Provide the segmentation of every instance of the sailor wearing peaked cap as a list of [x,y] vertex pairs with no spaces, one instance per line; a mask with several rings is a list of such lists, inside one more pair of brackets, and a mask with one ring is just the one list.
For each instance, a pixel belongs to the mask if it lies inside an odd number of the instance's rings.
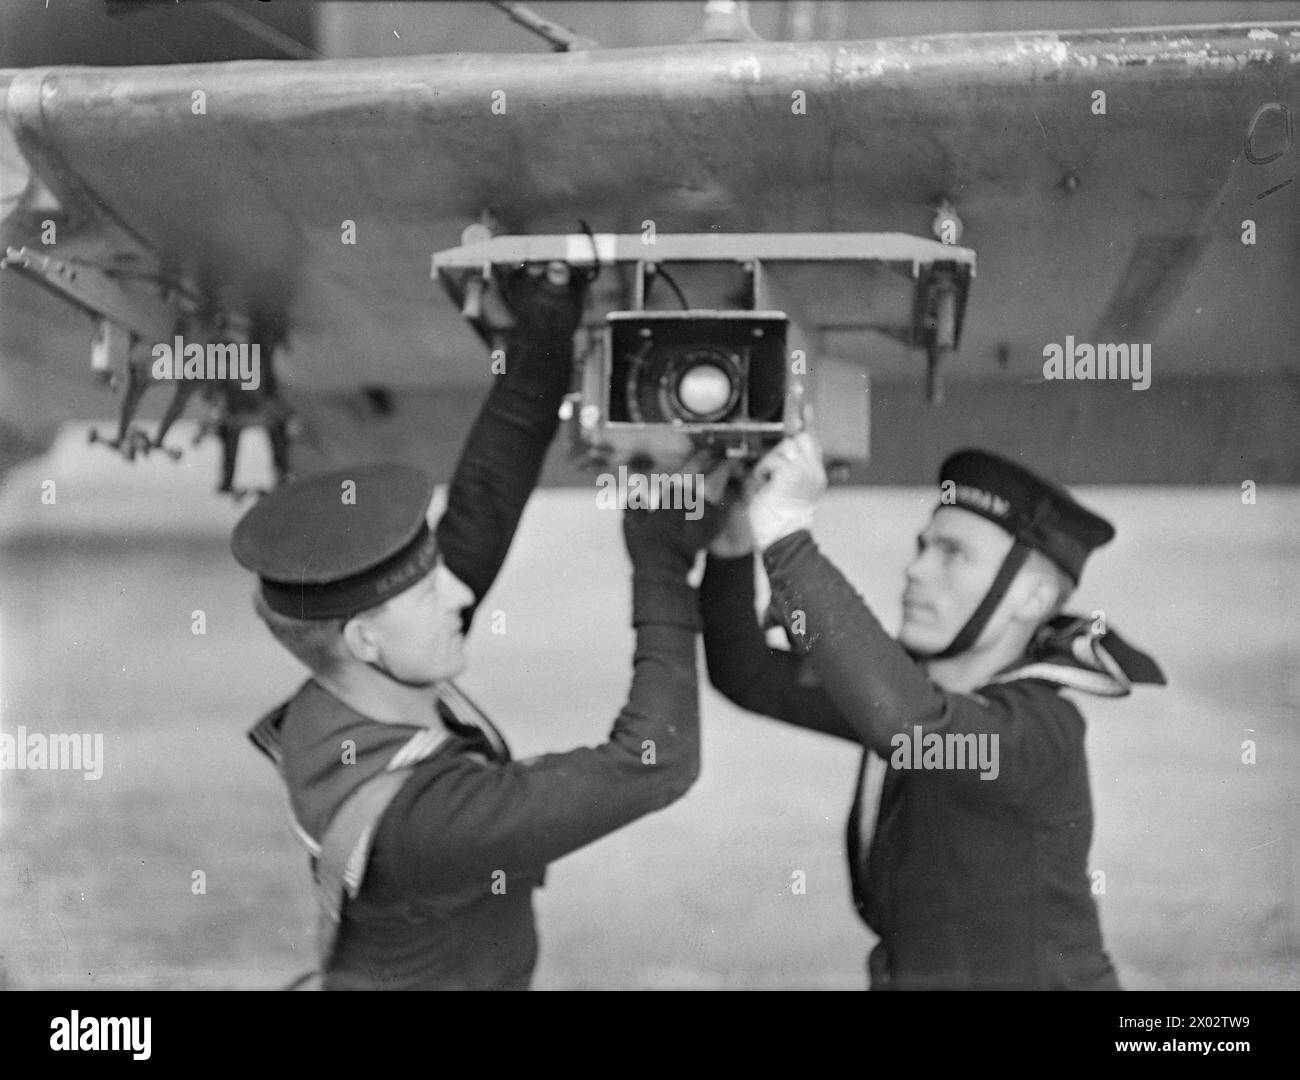
[[1059,486],[1002,457],[978,449],[956,452],[940,468],[940,499],[907,570],[901,631],[895,641],[811,538],[812,511],[827,486],[816,441],[800,433],[760,462],[745,515],[795,652],[768,650],[754,618],[752,557],[735,558],[738,529],[728,525],[726,546],[714,545],[701,590],[706,655],[713,684],[742,707],[855,742],[866,749],[847,835],[850,869],[858,912],[880,939],[869,960],[872,988],[1116,988],[1119,984],[1105,951],[1086,868],[1093,821],[1081,715],[1063,688],[1121,697],[1137,682],[1164,683],[1156,663],[1106,628],[1060,612],[1090,553],[1113,538],[1114,528]]
[[[624,531],[632,564],[636,659],[629,696],[605,744],[516,762],[494,727],[453,681],[465,666],[463,640],[477,605],[494,584],[555,431],[572,370],[572,337],[581,308],[580,295],[550,275],[502,282],[516,319],[506,373],[495,380],[466,443],[449,489],[446,510],[432,531],[426,523],[431,487],[421,471],[398,465],[356,465],[295,482],[268,495],[241,519],[231,541],[236,560],[259,576],[255,607],[273,635],[311,669],[312,678],[249,732],[254,744],[274,762],[286,786],[294,829],[311,856],[319,910],[318,944],[324,987],[331,989],[525,989],[530,983],[538,952],[532,897],[551,861],[681,797],[699,770],[699,748],[695,648],[699,604],[687,575],[705,538],[667,527],[666,512],[625,516]],[[657,747],[654,763],[641,760],[647,741]]]
[[437,542],[425,519],[433,493],[432,481],[418,469],[398,464],[370,464],[323,473],[282,487],[261,500],[238,523],[231,542],[235,559],[259,576],[262,598],[273,612],[296,619],[342,618],[378,605],[400,593],[432,570],[437,558]]

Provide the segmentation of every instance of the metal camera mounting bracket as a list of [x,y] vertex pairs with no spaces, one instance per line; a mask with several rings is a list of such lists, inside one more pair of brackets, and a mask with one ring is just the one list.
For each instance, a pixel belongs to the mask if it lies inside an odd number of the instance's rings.
[[[632,234],[493,235],[483,224],[467,228],[463,245],[433,254],[431,274],[490,348],[503,328],[488,312],[494,267],[563,263],[575,271],[614,267],[622,291],[601,320],[605,341],[603,358],[586,366],[578,414],[580,434],[591,456],[605,461],[643,449],[648,457],[664,459],[718,434],[707,425],[680,422],[644,424],[620,417],[610,401],[611,339],[621,321],[637,316],[718,322],[719,317],[776,316],[786,319],[785,346],[791,359],[788,386],[815,404],[818,430],[829,459],[866,460],[870,398],[865,364],[824,356],[817,347],[823,329],[781,283],[782,264],[879,264],[912,279],[911,308],[895,321],[893,335],[926,355],[928,398],[941,403],[943,366],[958,348],[970,284],[975,272],[975,253],[971,249],[901,233],[814,233]],[[689,275],[691,264],[730,264],[742,274],[741,302],[689,306],[666,269]],[[656,278],[666,276],[686,310],[651,312],[646,305]],[[780,424],[752,424],[726,432],[744,445],[780,433]]]

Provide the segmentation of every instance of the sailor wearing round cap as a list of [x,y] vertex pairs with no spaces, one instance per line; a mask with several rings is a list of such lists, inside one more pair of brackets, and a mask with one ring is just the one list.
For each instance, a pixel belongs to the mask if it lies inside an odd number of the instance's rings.
[[571,373],[572,337],[581,309],[581,292],[551,274],[500,283],[514,294],[515,328],[507,343],[506,374],[496,379],[455,469],[444,514],[432,531],[426,521],[433,486],[420,470],[393,463],[338,468],[276,489],[250,510],[233,532],[232,552],[258,579],[254,605],[273,635],[312,671],[293,698],[264,716],[249,735],[276,765],[286,786],[294,828],[311,857],[319,909],[318,950],[325,988],[528,988],[538,952],[531,896],[552,860],[677,799],[689,788],[700,766],[694,645],[699,603],[687,578],[710,520],[670,522],[670,511],[628,513],[623,524],[632,564],[636,662],[629,697],[604,745],[515,762],[498,731],[453,682],[465,667],[464,637],[476,608],[498,573],[553,434]]
[[[709,678],[728,698],[748,709],[851,741],[865,748],[847,844],[855,904],[879,940],[868,961],[872,988],[1118,988],[1104,945],[1086,866],[1093,821],[1081,714],[1061,689],[1122,697],[1134,683],[1165,681],[1154,662],[1095,621],[1063,613],[1089,553],[1114,537],[1113,527],[1061,487],[1002,457],[978,449],[955,453],[941,466],[939,503],[917,538],[917,554],[907,568],[899,638],[891,639],[853,587],[818,549],[809,530],[827,480],[816,440],[805,431],[782,442],[758,464],[711,551],[700,593]],[[754,614],[753,550],[761,552],[777,612],[793,649],[769,649]]]

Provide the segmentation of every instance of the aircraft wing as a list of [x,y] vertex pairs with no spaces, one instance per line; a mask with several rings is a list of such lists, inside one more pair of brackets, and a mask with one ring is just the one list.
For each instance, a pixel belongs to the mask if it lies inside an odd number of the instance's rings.
[[[1300,158],[1294,144],[1300,23],[1058,33],[969,34],[827,43],[722,43],[570,53],[0,71],[0,240],[95,266],[139,289],[183,284],[210,304],[284,330],[289,348],[278,369],[312,452],[331,459],[398,455],[446,473],[489,375],[488,354],[429,276],[431,254],[458,245],[463,228],[488,212],[510,233],[575,233],[580,217],[598,232],[742,232],[899,231],[930,237],[937,199],[949,199],[979,260],[945,407],[925,406],[922,360],[878,321],[858,288],[813,269],[791,275],[787,287],[829,353],[864,363],[873,381],[872,479],[928,483],[939,455],[955,444],[1012,440],[1068,482],[1300,480],[1300,391],[1294,342],[1300,339]],[[11,425],[39,387],[45,412],[74,409],[74,395],[56,393],[88,365],[90,321],[11,273],[0,275],[0,345]],[[1044,348],[1067,339],[1151,345],[1151,387],[1043,383]],[[42,222],[57,222],[57,243],[41,246]],[[618,300],[615,280],[599,303]]]

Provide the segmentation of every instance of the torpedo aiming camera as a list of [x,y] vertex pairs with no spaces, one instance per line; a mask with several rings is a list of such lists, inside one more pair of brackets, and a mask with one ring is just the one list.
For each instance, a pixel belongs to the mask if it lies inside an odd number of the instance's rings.
[[[469,322],[492,348],[501,331],[486,318],[484,301],[495,265],[566,265],[573,270],[615,268],[603,294],[593,284],[591,301],[604,318],[585,327],[589,337],[579,390],[570,401],[579,453],[601,464],[635,463],[673,470],[702,450],[752,460],[804,424],[804,402],[813,405],[816,431],[829,466],[866,462],[869,448],[869,383],[865,365],[829,357],[822,348],[826,319],[811,316],[802,298],[824,301],[826,264],[853,263],[857,277],[834,299],[859,319],[853,330],[873,331],[927,352],[931,400],[942,397],[941,366],[956,348],[974,261],[973,251],[903,234],[771,234],[645,235],[487,236],[477,231],[459,248],[434,255],[433,272]],[[686,294],[714,301],[714,306],[691,307]],[[665,289],[655,285],[665,279],[679,303],[675,310]],[[800,298],[788,291],[786,279],[803,284]]]
[[783,417],[788,393],[787,317],[780,312],[702,310],[681,312],[618,311],[609,313],[602,345],[584,367],[578,422],[579,436],[591,456],[601,460],[679,462],[698,449],[711,446],[733,456],[756,456],[784,435]]

